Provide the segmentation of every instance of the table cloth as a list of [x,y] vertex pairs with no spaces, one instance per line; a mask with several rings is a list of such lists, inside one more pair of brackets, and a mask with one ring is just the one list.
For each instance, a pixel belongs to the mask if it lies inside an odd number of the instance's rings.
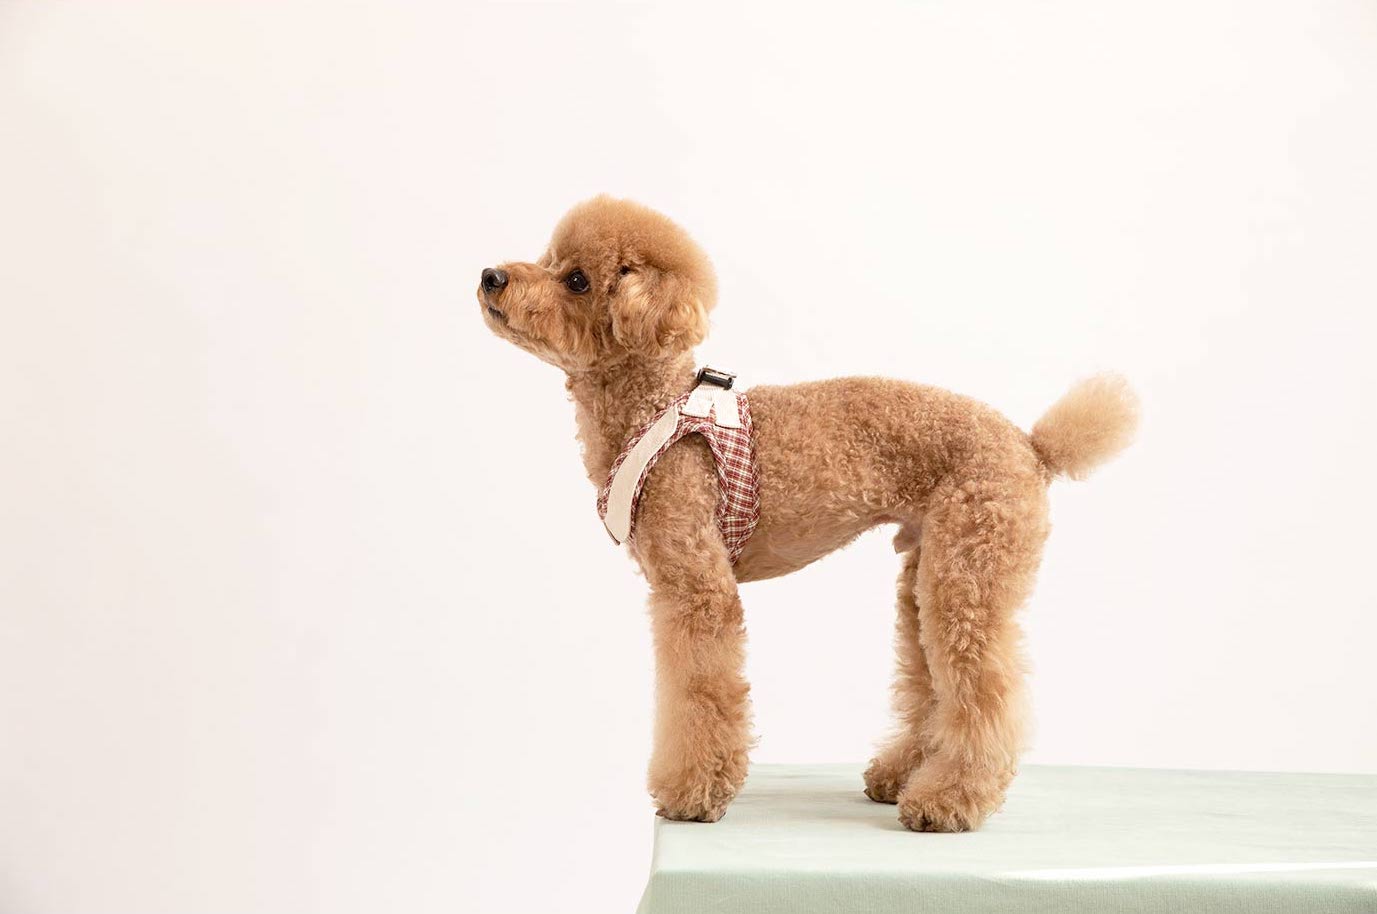
[[709,824],[657,820],[652,870],[639,914],[895,912],[1097,914],[1212,912],[1287,914],[1306,912],[1377,914],[1377,776],[1026,766],[1011,788],[1004,808],[975,833],[924,835],[903,830],[894,807],[871,802],[863,794],[860,767],[845,765],[759,765],[721,822]]

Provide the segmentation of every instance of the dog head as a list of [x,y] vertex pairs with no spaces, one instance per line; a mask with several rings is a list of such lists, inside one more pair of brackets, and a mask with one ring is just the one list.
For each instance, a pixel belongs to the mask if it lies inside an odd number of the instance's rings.
[[716,279],[708,258],[684,230],[658,212],[632,202],[601,196],[576,206],[561,219],[544,254],[535,263],[511,262],[483,270],[477,294],[483,318],[491,331],[569,373],[607,367],[629,359],[658,359],[686,352],[702,341],[708,330],[708,313],[716,302]]

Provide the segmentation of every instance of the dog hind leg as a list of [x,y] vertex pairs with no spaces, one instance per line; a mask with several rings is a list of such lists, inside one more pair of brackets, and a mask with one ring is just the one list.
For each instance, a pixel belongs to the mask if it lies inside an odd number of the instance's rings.
[[924,723],[924,743],[930,748],[921,765],[912,773],[898,797],[900,820],[909,828],[922,831],[963,831],[976,828],[1003,803],[1004,793],[1015,772],[1024,737],[1024,666],[1015,614],[1030,592],[1048,529],[1045,484],[1032,473],[974,477],[961,484],[948,483],[935,495],[924,525],[917,577],[920,635],[931,675],[935,702]]
[[866,796],[877,802],[895,803],[910,774],[919,767],[925,754],[923,730],[934,700],[931,678],[920,637],[919,611],[916,595],[919,552],[913,549],[904,553],[902,569],[898,579],[895,646],[897,665],[892,698],[897,727],[895,732],[872,760],[864,775]]

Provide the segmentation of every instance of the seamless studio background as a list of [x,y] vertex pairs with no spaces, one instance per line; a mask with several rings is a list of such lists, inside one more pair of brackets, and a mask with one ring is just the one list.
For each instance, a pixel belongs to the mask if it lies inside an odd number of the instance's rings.
[[[1139,445],[1088,482],[1055,486],[1053,536],[1026,620],[1038,728],[1030,763],[1377,772],[1377,608],[1372,597],[1377,199],[1377,16],[1371,3],[923,4],[849,8],[842,14],[592,5],[36,3],[0,4],[0,417],[0,809],[0,909],[13,912],[629,911],[648,863],[651,814],[642,786],[651,714],[650,652],[642,582],[600,529],[558,373],[486,334],[472,293],[483,265],[537,254],[566,206],[602,190],[653,204],[686,225],[715,257],[723,293],[703,359],[759,384],[865,372],[939,384],[986,400],[1026,427],[1076,378],[1107,367],[1128,373],[1146,403]],[[895,560],[885,530],[789,579],[745,586],[760,761],[863,761],[886,726]]]

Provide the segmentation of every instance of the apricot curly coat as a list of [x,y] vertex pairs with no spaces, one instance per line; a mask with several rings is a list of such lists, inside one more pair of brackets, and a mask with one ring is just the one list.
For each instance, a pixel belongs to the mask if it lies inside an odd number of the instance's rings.
[[[662,816],[711,822],[720,818],[746,777],[751,736],[748,685],[743,677],[744,627],[737,583],[788,574],[839,548],[876,524],[899,524],[894,547],[903,555],[898,587],[896,710],[898,727],[865,772],[866,795],[898,806],[900,820],[915,831],[961,831],[975,828],[1000,805],[1015,770],[1024,735],[1023,664],[1015,613],[1030,592],[1048,529],[1046,492],[1053,475],[1080,477],[1127,444],[1136,423],[1136,400],[1121,379],[1102,376],[1077,385],[1026,434],[988,406],[943,390],[894,380],[855,378],[749,389],[761,483],[761,521],[734,567],[713,519],[719,493],[712,456],[703,439],[692,435],[666,452],[645,485],[630,551],[648,579],[657,663],[657,719],[648,786]],[[560,222],[546,251],[536,263],[511,262],[486,272],[478,293],[481,312],[491,331],[566,371],[589,480],[600,487],[629,435],[691,386],[696,368],[691,349],[705,337],[717,284],[709,260],[684,231],[658,212],[604,195],[575,207]]]

